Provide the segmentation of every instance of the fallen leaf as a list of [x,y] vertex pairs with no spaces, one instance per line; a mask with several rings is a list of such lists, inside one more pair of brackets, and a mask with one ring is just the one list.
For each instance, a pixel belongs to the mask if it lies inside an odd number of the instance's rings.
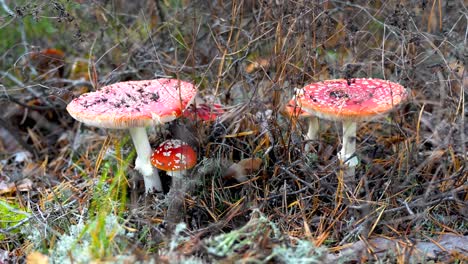
[[[391,252],[394,254],[409,254],[408,263],[420,263],[425,260],[430,259],[436,259],[439,257],[450,258],[449,254],[457,256],[457,252],[461,252],[462,254],[468,250],[468,236],[460,236],[449,234],[445,234],[429,242],[413,241],[409,241],[401,239],[376,238],[370,239],[368,242],[360,241],[343,246],[339,249],[330,249],[333,250],[338,250],[339,254],[327,254],[327,263],[335,263],[339,262],[339,259],[345,259],[348,261],[359,261],[361,257],[366,255],[370,247],[377,257],[384,257],[387,252]],[[442,252],[450,253],[444,255]]]
[[248,180],[246,176],[253,173],[258,171],[260,168],[262,164],[262,159],[258,158],[247,158],[249,159],[245,159],[241,160],[237,163],[232,164],[228,169],[223,176],[223,178],[228,179],[233,178],[239,182],[243,182]]
[[0,181],[0,195],[8,193],[12,193],[16,191],[16,187],[14,183],[2,181]]
[[36,251],[34,252],[33,252],[26,257],[26,263],[29,264],[48,264],[49,262],[49,258],[48,256]]
[[10,182],[0,181],[0,195],[6,194],[13,193],[17,191],[23,192],[25,191],[29,191],[32,189],[33,183],[30,179],[26,178],[16,182],[18,183]]
[[16,184],[16,187],[18,191],[23,192],[32,190],[33,184],[33,182],[28,178],[26,178],[20,181]]
[[245,70],[247,73],[251,73],[259,69],[266,69],[270,67],[270,61],[266,59],[262,58],[258,58],[258,59],[249,64],[245,67]]

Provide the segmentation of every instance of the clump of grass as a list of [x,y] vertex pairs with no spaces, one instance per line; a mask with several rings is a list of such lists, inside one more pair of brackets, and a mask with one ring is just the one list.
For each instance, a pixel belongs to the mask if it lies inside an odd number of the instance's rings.
[[283,263],[313,264],[318,263],[323,263],[326,255],[326,248],[317,248],[311,241],[305,240],[295,239],[296,243],[295,245],[283,245],[274,247],[271,254],[267,259],[275,258],[277,260]]
[[243,226],[238,229],[233,230],[227,233],[218,235],[208,239],[205,243],[206,249],[208,253],[218,257],[225,257],[234,255],[247,248],[255,248],[259,239],[264,239],[262,236],[266,234],[266,239],[279,239],[281,235],[278,228],[272,223],[262,214],[257,210],[253,210],[251,219]]
[[27,211],[19,205],[13,202],[10,202],[4,199],[0,199],[0,228],[3,232],[0,235],[0,241],[6,238],[6,234],[13,234],[19,232],[21,225],[29,219],[30,215]]
[[[125,235],[125,231],[118,221],[119,220],[114,214],[109,214],[105,219],[97,219],[93,221],[86,223],[81,222],[76,225],[71,225],[67,233],[63,234],[59,237],[55,247],[50,250],[50,258],[53,263],[70,263],[74,262],[79,263],[88,263],[99,256],[107,256],[112,247],[108,241],[114,240],[115,237],[121,235]],[[96,238],[101,239],[101,246],[96,246]]]
[[[253,263],[267,263],[271,261],[278,263],[323,263],[327,256],[325,248],[316,247],[311,241],[288,237],[283,234],[275,223],[270,220],[262,213],[258,209],[254,209],[251,214],[250,220],[245,224],[238,228],[225,233],[211,236],[204,239],[199,242],[197,248],[204,248],[198,253],[205,252],[204,257],[208,257],[210,262],[215,262],[221,259],[228,260],[234,262],[239,261]],[[174,260],[184,260],[179,263],[186,263],[187,258],[179,253],[179,249],[194,244],[194,237],[189,235],[185,235],[187,228],[186,224],[182,223],[177,226],[169,244],[169,250],[165,257]],[[201,262],[201,258],[191,258],[191,261]]]
[[[105,143],[97,163],[101,165],[95,177],[85,176],[92,185],[90,189],[85,191],[91,194],[89,204],[85,204],[86,210],[77,216],[65,212],[61,219],[48,225],[32,222],[32,226],[46,227],[47,232],[40,232],[38,228],[32,228],[23,232],[31,243],[29,251],[37,251],[49,254],[51,261],[55,263],[86,263],[96,260],[105,260],[111,258],[115,261],[115,256],[121,256],[123,259],[128,251],[129,240],[133,239],[133,233],[124,228],[122,215],[127,211],[127,192],[128,184],[126,174],[130,162],[135,156],[135,151],[128,153],[123,159],[122,149],[129,138],[125,138],[120,141],[115,141],[113,152],[107,151],[109,145]],[[68,203],[71,198],[71,188],[61,188],[54,191],[54,197],[53,201],[57,202],[64,199]],[[106,156],[105,153],[112,153]]]
[[89,221],[86,223],[83,235],[89,235],[89,248],[91,255],[94,259],[104,259],[125,248],[126,244],[123,240],[116,241],[117,237],[126,234],[122,227],[118,221],[126,210],[127,200],[127,192],[128,184],[126,174],[130,162],[135,156],[134,150],[124,159],[122,153],[122,148],[129,138],[124,138],[123,140],[115,142],[115,158],[105,162],[101,169],[101,175],[93,191],[93,197],[89,209]]

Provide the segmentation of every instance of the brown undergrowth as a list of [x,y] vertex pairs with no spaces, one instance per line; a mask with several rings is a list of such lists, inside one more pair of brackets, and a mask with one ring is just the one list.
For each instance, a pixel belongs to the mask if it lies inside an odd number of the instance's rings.
[[[273,1],[234,0],[230,1],[137,1],[41,1],[37,3],[1,1],[0,34],[17,34],[18,39],[3,38],[0,65],[0,148],[2,152],[0,167],[1,199],[8,210],[25,215],[8,220],[9,225],[0,225],[4,237],[0,242],[0,255],[15,261],[24,261],[27,254],[59,260],[60,245],[75,235],[74,249],[64,249],[65,257],[80,259],[75,250],[88,241],[90,258],[106,261],[141,260],[219,262],[285,262],[293,256],[303,263],[332,263],[338,259],[360,262],[380,260],[405,263],[414,255],[408,248],[430,242],[439,246],[439,253],[421,257],[418,261],[461,262],[466,259],[466,248],[448,247],[467,237],[467,103],[466,55],[468,10],[462,1]],[[73,121],[64,110],[66,103],[79,94],[118,81],[156,78],[166,76],[192,81],[199,87],[199,102],[224,104],[226,112],[213,123],[195,122],[182,118],[164,127],[149,129],[153,146],[169,138],[180,138],[198,149],[199,162],[186,182],[181,224],[169,233],[164,218],[169,203],[164,194],[144,196],[141,180],[133,169],[133,151],[124,132],[90,128]],[[340,123],[320,120],[319,140],[311,142],[304,140],[306,125],[303,120],[293,120],[281,110],[297,89],[308,83],[327,79],[369,77],[387,79],[404,85],[410,94],[409,99],[388,116],[358,124],[357,153],[361,163],[356,170],[357,182],[351,186],[344,183],[341,167],[336,155],[340,148]],[[226,177],[225,173],[234,162],[253,157],[262,159],[261,168],[239,178]],[[407,245],[389,254],[376,253],[377,249],[390,248],[393,242]],[[338,255],[353,246],[361,248],[359,255]],[[43,37],[31,33],[38,27],[45,28]],[[163,177],[166,193],[171,180]],[[113,220],[117,227],[105,229]],[[311,150],[306,153],[304,144],[310,144]],[[107,219],[107,215],[115,215],[117,220]]]

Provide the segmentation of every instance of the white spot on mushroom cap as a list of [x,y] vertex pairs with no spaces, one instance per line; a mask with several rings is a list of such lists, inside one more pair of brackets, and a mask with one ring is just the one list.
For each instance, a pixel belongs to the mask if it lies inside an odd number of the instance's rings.
[[[196,162],[196,155],[193,149],[186,143],[180,140],[176,139],[167,140],[160,144],[154,153],[157,154],[152,156],[152,161],[156,160],[159,162],[154,162],[159,169],[170,171],[174,171],[184,169],[188,169],[194,166]],[[164,162],[160,161],[164,159]],[[162,155],[159,153],[162,152]]]
[[177,159],[174,160],[179,164],[186,164],[187,162],[187,156],[182,153],[176,153],[175,156]]

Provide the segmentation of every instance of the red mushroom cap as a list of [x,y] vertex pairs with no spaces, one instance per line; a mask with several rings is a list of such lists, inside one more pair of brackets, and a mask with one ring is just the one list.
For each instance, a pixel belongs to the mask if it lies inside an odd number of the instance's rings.
[[196,89],[194,85],[190,83],[175,79],[157,79],[151,80],[122,82],[103,87],[97,91],[84,94],[70,102],[67,109],[71,116],[80,121],[89,125],[94,126],[108,128],[119,128],[142,127],[152,125],[157,125],[174,120],[181,115],[183,110],[194,98],[196,93]]
[[167,140],[160,144],[153,153],[151,157],[151,163],[159,169],[166,171],[180,171],[187,170],[195,166],[197,162],[197,156],[194,150],[186,143],[181,140],[174,139],[170,140]]
[[183,112],[183,116],[193,121],[201,120],[202,121],[213,121],[224,113],[223,106],[219,104],[213,104],[212,106],[205,104],[196,104],[198,105],[190,104]]
[[297,99],[304,110],[324,119],[337,120],[353,120],[368,119],[376,115],[384,113],[392,109],[408,96],[404,87],[396,83],[379,79],[374,79],[356,78],[348,81],[344,79],[330,80],[309,84],[303,88],[303,93],[297,96]]
[[65,63],[65,55],[63,51],[56,49],[47,49],[39,51],[33,52],[29,56],[31,64],[37,69],[40,74],[46,74],[50,77],[58,77],[63,76],[64,69]]

